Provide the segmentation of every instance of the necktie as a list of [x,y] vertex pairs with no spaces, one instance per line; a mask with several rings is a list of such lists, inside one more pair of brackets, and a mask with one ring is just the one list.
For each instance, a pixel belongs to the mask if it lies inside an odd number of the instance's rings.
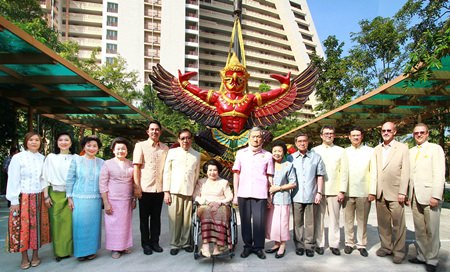
[[420,155],[421,146],[419,146],[421,145],[417,146],[417,152],[415,157],[415,161],[417,161]]

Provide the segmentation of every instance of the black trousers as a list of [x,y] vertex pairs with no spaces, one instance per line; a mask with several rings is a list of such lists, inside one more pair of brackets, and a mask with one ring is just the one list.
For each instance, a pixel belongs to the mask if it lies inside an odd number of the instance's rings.
[[159,238],[161,231],[161,213],[164,196],[164,192],[154,193],[149,193],[143,192],[142,197],[139,201],[140,230],[141,234],[141,246],[148,246],[159,243]]
[[[241,229],[242,237],[244,244],[244,248],[249,248],[255,250],[264,249],[265,239],[266,216],[267,204],[267,199],[245,198],[238,197],[238,201],[241,223]],[[252,218],[253,220],[253,226],[252,223]]]

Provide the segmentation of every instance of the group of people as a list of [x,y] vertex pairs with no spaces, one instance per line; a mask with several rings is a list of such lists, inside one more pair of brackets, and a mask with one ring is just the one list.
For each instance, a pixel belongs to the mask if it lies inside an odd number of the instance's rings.
[[[148,140],[135,144],[132,162],[126,158],[130,147],[128,141],[120,137],[113,140],[111,147],[115,158],[105,161],[95,156],[102,145],[96,136],[85,137],[81,143],[84,155],[74,155],[70,133],[62,133],[57,136],[55,152],[45,157],[39,153],[42,138],[36,133],[30,132],[24,137],[24,150],[13,157],[8,170],[9,180],[6,197],[11,203],[7,245],[10,252],[22,252],[21,269],[39,265],[38,248],[52,240],[54,252],[57,260],[74,255],[81,261],[94,259],[100,246],[102,203],[104,211],[106,246],[114,259],[131,252],[132,242],[131,224],[132,212],[138,200],[142,252],[147,255],[164,252],[158,241],[161,231],[161,211],[163,203],[168,204],[170,247],[170,255],[177,255],[180,250],[192,252],[191,218],[193,205],[198,205],[197,213],[201,222],[202,245],[200,254],[206,257],[220,254],[231,247],[229,216],[231,202],[238,205],[244,249],[240,255],[243,259],[253,253],[263,260],[267,254],[275,253],[275,258],[282,258],[286,251],[286,242],[290,240],[289,222],[292,209],[295,254],[312,257],[316,254],[325,254],[324,215],[329,214],[328,244],[333,255],[340,255],[340,243],[339,214],[344,209],[345,246],[343,251],[349,255],[356,248],[362,256],[367,257],[367,224],[371,203],[375,200],[381,246],[375,253],[381,257],[393,255],[393,263],[402,263],[405,257],[405,238],[406,234],[404,206],[412,204],[417,245],[417,257],[408,261],[419,264],[426,264],[427,271],[435,271],[438,264],[439,246],[439,218],[445,179],[445,157],[441,146],[427,142],[429,131],[427,126],[421,123],[415,126],[413,133],[417,145],[411,149],[395,140],[396,126],[391,122],[384,123],[381,130],[383,142],[374,148],[363,145],[364,131],[359,127],[352,127],[348,135],[351,145],[345,149],[333,144],[335,129],[329,126],[323,127],[320,133],[322,144],[309,150],[309,135],[300,132],[295,138],[296,153],[288,154],[286,144],[279,141],[272,143],[271,153],[263,149],[263,131],[256,126],[249,131],[248,146],[238,151],[233,167],[233,191],[228,181],[220,177],[222,166],[217,160],[209,160],[203,166],[204,178],[199,179],[201,166],[200,153],[192,148],[193,136],[189,128],[178,132],[178,146],[171,149],[159,140],[162,127],[158,121],[152,120],[147,130]],[[273,247],[264,250],[265,238],[274,241]],[[356,240],[354,233],[355,215],[358,230]],[[33,250],[31,262],[28,255],[28,249]]]

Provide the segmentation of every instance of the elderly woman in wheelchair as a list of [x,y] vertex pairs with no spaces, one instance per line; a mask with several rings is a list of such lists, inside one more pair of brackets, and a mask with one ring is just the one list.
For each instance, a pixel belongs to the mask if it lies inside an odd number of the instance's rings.
[[232,240],[230,224],[231,211],[230,204],[233,198],[233,194],[228,184],[227,180],[221,178],[219,175],[222,169],[222,165],[217,161],[213,159],[206,162],[203,166],[203,170],[208,177],[200,179],[196,186],[194,193],[194,199],[197,204],[196,215],[200,223],[202,240],[202,245],[200,254],[205,257],[211,257],[210,246],[211,242],[213,245],[213,255],[218,255],[222,253],[221,249],[228,247],[230,250],[232,247]]

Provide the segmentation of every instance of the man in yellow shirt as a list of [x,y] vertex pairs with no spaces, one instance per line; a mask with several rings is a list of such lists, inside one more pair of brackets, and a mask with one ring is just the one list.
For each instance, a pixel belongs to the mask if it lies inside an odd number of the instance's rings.
[[440,240],[439,235],[440,215],[442,204],[442,198],[445,180],[445,155],[442,146],[428,142],[429,130],[426,124],[420,123],[415,126],[413,133],[414,139],[417,145],[410,149],[410,190],[409,194],[411,201],[415,229],[417,257],[409,260],[409,262],[419,264],[426,264],[426,271],[433,272],[437,269],[439,258]]
[[[352,146],[345,148],[341,170],[341,181],[348,184],[346,195],[343,206],[344,210],[345,247],[344,252],[350,255],[356,246],[362,257],[367,257],[368,253],[366,249],[367,243],[367,223],[371,205],[368,199],[369,194],[376,195],[376,162],[373,155],[373,148],[367,146],[362,144],[364,132],[361,127],[356,126],[351,128],[348,136]],[[355,213],[357,224],[357,243],[355,243],[354,227]]]
[[325,243],[324,238],[324,218],[326,209],[328,209],[329,220],[328,239],[331,252],[335,255],[340,255],[340,251],[339,247],[340,241],[340,232],[339,221],[340,211],[345,195],[347,188],[347,184],[342,184],[340,176],[341,166],[341,162],[344,151],[344,148],[334,145],[334,141],[335,131],[334,127],[328,126],[324,126],[321,131],[322,144],[313,148],[312,150],[320,155],[325,165],[326,173],[324,177],[324,195],[326,201],[322,201],[318,206],[318,213],[315,212],[315,233],[317,245],[315,249],[320,256],[324,253],[324,247]]

